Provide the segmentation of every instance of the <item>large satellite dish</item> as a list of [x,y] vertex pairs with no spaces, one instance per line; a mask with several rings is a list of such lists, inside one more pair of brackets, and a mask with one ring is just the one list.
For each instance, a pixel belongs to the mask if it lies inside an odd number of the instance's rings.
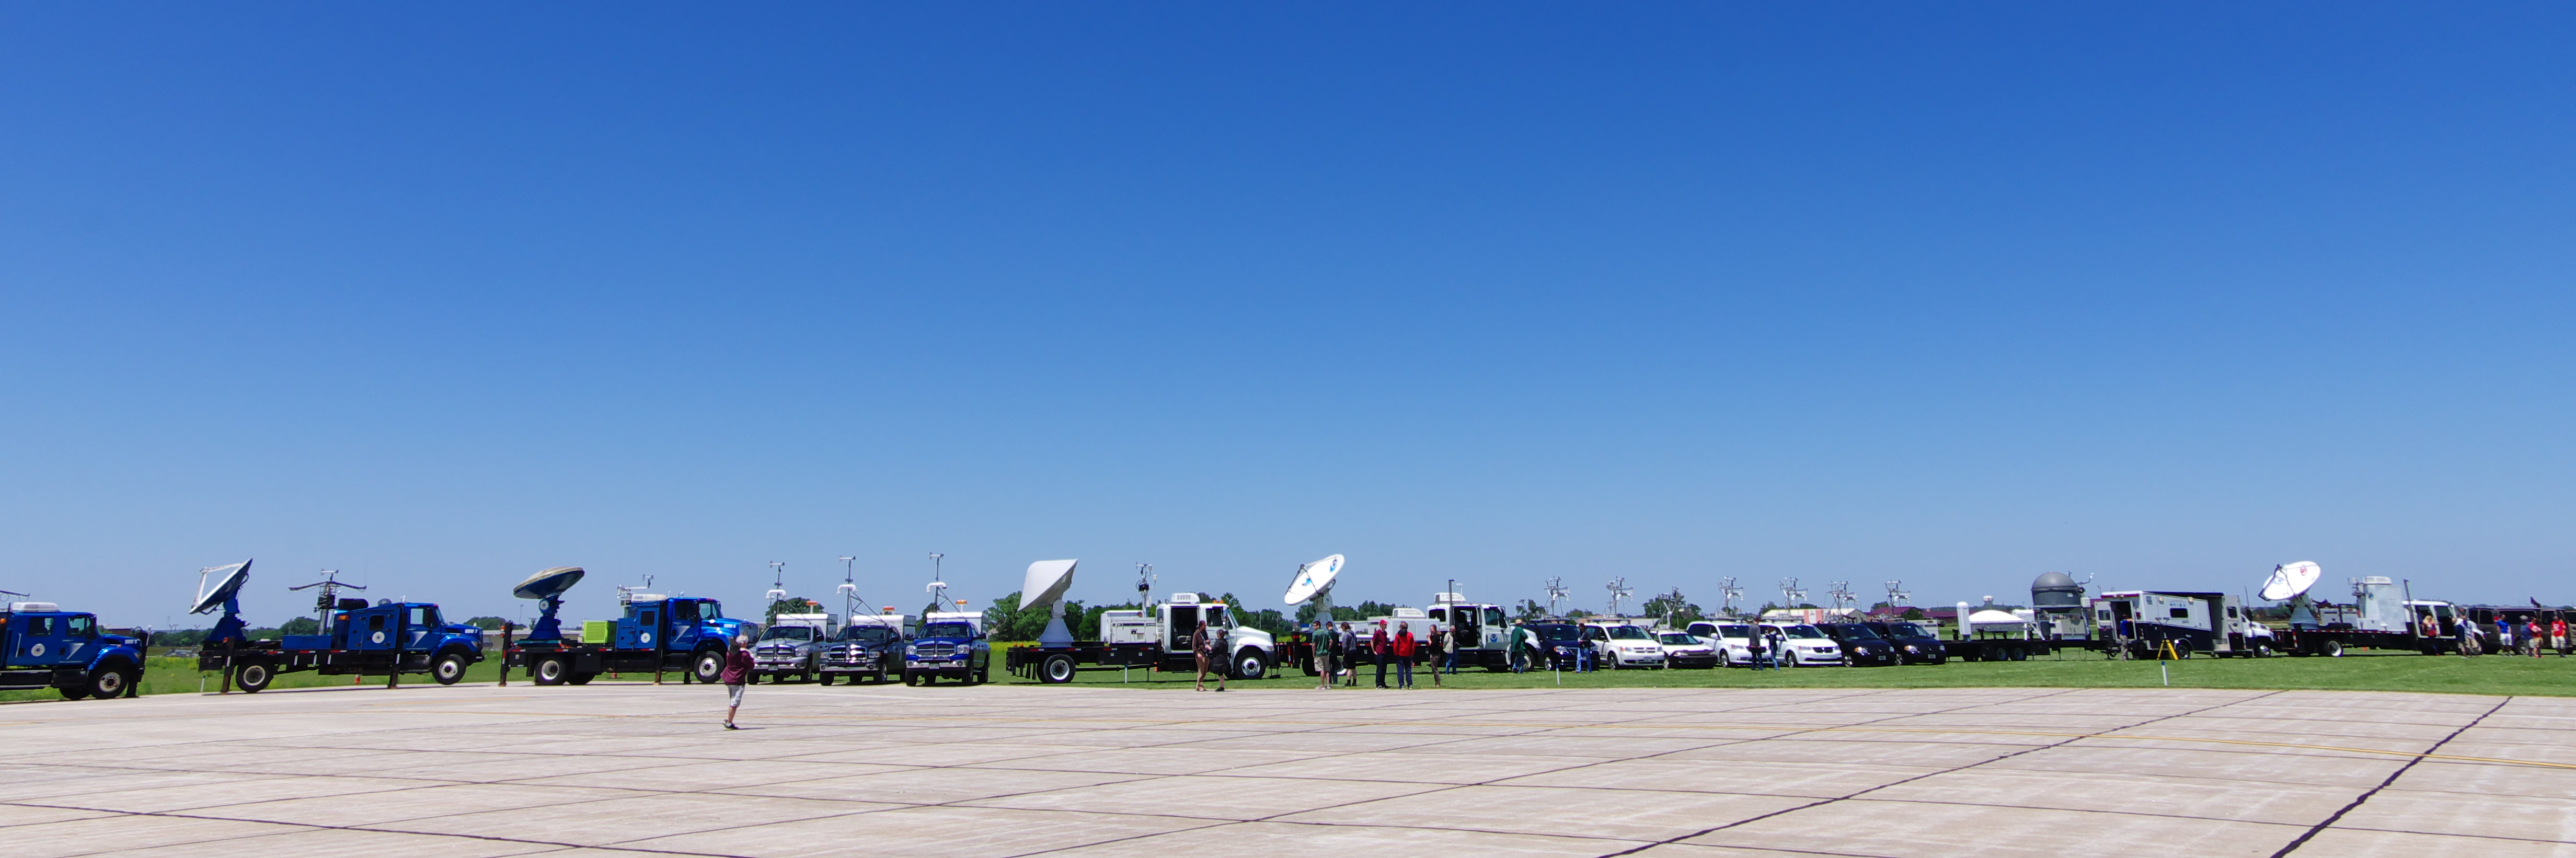
[[1302,566],[1283,597],[1285,603],[1292,606],[1301,604],[1329,590],[1335,581],[1344,564],[1344,555],[1335,554]]
[[[190,613],[195,614],[209,613],[235,597],[246,581],[248,571],[252,564],[250,559],[239,563],[209,568],[202,571],[201,586],[202,590]],[[212,581],[212,586],[207,588],[207,581]]]
[[585,576],[585,570],[579,567],[555,567],[538,572],[518,584],[512,592],[516,598],[539,600],[561,596]]
[[1063,597],[1069,588],[1077,559],[1037,561],[1028,567],[1024,578],[1022,610],[1044,605],[1049,609],[1049,622],[1038,637],[1040,647],[1065,647],[1074,644],[1074,637],[1065,623]]
[[2267,601],[2285,601],[2303,594],[2317,583],[2323,574],[2319,564],[2306,560],[2278,566],[2262,585],[2259,595]]
[[1072,582],[1072,574],[1078,561],[1074,559],[1036,561],[1027,568],[1022,591],[1024,595],[1022,605],[1023,609],[1053,603],[1061,600]]

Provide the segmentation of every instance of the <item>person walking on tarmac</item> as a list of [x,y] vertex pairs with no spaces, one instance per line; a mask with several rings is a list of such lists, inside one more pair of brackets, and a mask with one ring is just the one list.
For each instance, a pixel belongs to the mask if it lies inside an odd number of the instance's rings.
[[755,665],[750,650],[750,638],[746,635],[735,637],[723,661],[719,679],[726,689],[729,704],[723,728],[737,731],[736,716]]
[[1441,671],[1444,658],[1443,651],[1452,634],[1450,630],[1442,627],[1435,626],[1430,633],[1428,648],[1432,660],[1431,669],[1435,688],[1443,686]]
[[1394,650],[1398,671],[1398,689],[1409,689],[1413,687],[1412,674],[1413,660],[1416,650],[1416,641],[1409,629],[1409,623],[1399,623],[1397,634],[1393,640]]
[[1378,689],[1388,688],[1386,681],[1387,656],[1391,645],[1386,629],[1384,620],[1380,620],[1373,629],[1368,646],[1374,663],[1375,684]]

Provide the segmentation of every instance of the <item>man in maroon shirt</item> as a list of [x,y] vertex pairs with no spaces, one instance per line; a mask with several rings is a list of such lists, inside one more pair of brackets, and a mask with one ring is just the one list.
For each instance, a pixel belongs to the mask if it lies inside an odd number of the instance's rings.
[[755,665],[749,649],[750,641],[749,636],[737,636],[725,657],[719,680],[726,687],[729,703],[728,711],[723,726],[730,730],[740,729],[735,722],[735,716],[742,701],[745,689]]
[[1376,687],[1382,689],[1387,688],[1386,679],[1386,666],[1389,655],[1390,641],[1386,631],[1384,620],[1380,620],[1372,631],[1369,646],[1375,666],[1375,677]]

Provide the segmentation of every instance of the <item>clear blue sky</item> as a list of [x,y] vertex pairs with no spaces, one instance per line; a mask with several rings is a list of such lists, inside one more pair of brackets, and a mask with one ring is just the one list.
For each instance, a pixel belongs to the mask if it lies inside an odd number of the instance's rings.
[[2576,8],[2565,4],[1644,4],[513,6],[11,4],[0,18],[0,300],[0,585],[137,624],[181,619],[198,567],[257,556],[250,619],[273,624],[310,605],[284,588],[320,568],[461,614],[522,611],[506,587],[542,566],[588,566],[572,615],[604,616],[613,584],[641,577],[753,609],[778,559],[797,593],[828,595],[850,553],[870,598],[917,607],[933,550],[977,604],[1014,589],[1032,559],[1081,557],[1075,596],[1096,602],[1132,594],[1132,562],[1157,563],[1167,589],[1233,590],[1271,608],[1296,563],[1340,551],[1352,559],[1342,598],[1418,602],[1453,576],[1472,597],[1516,601],[1561,575],[1590,608],[1610,575],[1714,605],[1719,577],[1743,578],[1757,604],[1781,579],[1907,582],[1920,604],[2025,596],[2033,575],[2065,569],[2109,587],[2248,589],[2277,562],[2410,578],[2424,597],[2575,602]]

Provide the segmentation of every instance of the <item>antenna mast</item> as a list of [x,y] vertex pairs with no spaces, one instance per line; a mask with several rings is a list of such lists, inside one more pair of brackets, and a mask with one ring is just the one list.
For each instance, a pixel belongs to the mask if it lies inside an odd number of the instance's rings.
[[335,581],[339,570],[320,570],[323,580],[311,583],[289,587],[290,591],[320,587],[316,602],[322,634],[329,634],[332,630],[337,591],[343,588],[363,591],[367,587]]
[[1568,591],[1563,587],[1561,577],[1552,577],[1547,580],[1544,588],[1548,598],[1548,615],[1552,617],[1559,615],[1558,604],[1568,595]]

